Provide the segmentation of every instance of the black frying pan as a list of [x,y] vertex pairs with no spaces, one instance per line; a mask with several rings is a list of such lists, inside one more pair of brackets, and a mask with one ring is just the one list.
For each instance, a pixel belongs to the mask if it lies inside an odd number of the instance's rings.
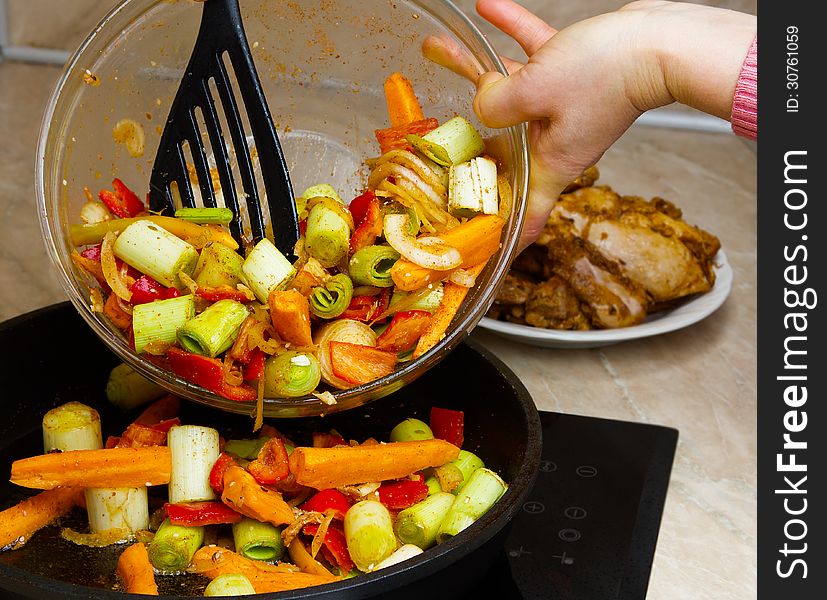
[[[523,385],[505,365],[475,343],[465,342],[441,363],[411,385],[383,399],[360,408],[322,418],[282,420],[275,425],[298,440],[314,429],[337,429],[349,438],[362,439],[372,436],[386,440],[392,426],[411,415],[427,421],[430,407],[436,405],[465,411],[466,449],[476,452],[511,484],[509,489],[496,505],[467,531],[409,561],[383,570],[324,586],[263,596],[274,600],[283,598],[350,599],[386,596],[395,600],[412,599],[455,598],[476,583],[499,555],[510,522],[532,487],[541,453],[541,427],[535,404]],[[108,373],[118,360],[95,336],[67,302],[20,316],[0,325],[0,372],[3,390],[0,396],[0,510],[24,498],[29,492],[8,482],[10,463],[16,459],[42,453],[41,417],[51,407],[74,399],[94,406],[100,411],[104,433],[117,435],[136,414],[123,414],[108,405],[103,392]],[[0,553],[0,598],[125,598],[124,594],[106,589],[114,582],[114,568],[120,548],[86,549],[60,539],[55,527],[42,531],[22,549]],[[253,420],[185,401],[181,414],[182,422],[213,425],[223,431],[231,429],[250,434]],[[182,593],[174,582],[159,578],[159,591],[172,599]]]

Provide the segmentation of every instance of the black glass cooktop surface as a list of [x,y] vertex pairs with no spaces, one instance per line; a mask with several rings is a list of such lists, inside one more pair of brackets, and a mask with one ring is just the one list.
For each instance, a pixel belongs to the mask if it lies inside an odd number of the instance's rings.
[[494,566],[467,598],[493,597],[510,600],[631,600],[645,598],[678,436],[677,430],[660,426],[541,411],[544,449],[535,487],[515,519],[501,555]]

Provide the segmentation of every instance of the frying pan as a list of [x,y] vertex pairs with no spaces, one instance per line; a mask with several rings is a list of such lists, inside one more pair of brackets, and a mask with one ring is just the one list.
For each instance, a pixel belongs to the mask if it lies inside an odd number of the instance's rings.
[[[387,439],[391,428],[406,416],[427,420],[432,405],[465,411],[465,448],[478,454],[510,484],[507,492],[491,510],[461,534],[409,561],[369,574],[304,590],[263,595],[268,599],[301,598],[349,600],[359,598],[391,597],[395,600],[422,598],[456,598],[476,584],[499,556],[512,519],[525,500],[534,483],[542,447],[540,419],[531,396],[511,370],[476,343],[466,340],[444,361],[414,383],[375,403],[323,417],[269,421],[298,440],[314,429],[336,429],[351,439]],[[0,324],[0,370],[4,391],[0,397],[0,510],[12,505],[31,493],[7,482],[12,460],[42,453],[41,417],[51,407],[76,399],[99,410],[105,435],[120,433],[136,414],[123,414],[105,401],[104,388],[110,369],[118,363],[117,357],[102,344],[67,301],[20,316]],[[0,553],[0,598],[125,599],[125,594],[107,589],[114,583],[114,567],[121,548],[93,549],[76,546],[58,536],[57,528],[46,528],[21,549]],[[183,402],[181,422],[213,425],[222,430],[251,434],[252,419],[244,415],[228,414],[199,404]],[[159,577],[159,590],[164,598],[183,598],[178,582]]]

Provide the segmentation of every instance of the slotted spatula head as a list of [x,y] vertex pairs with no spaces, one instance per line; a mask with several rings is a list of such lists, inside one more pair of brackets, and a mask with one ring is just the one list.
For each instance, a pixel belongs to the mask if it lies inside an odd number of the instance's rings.
[[[230,225],[231,233],[242,248],[245,241],[255,243],[265,237],[265,211],[269,212],[274,244],[285,256],[291,257],[299,235],[297,213],[287,166],[247,41],[237,0],[206,0],[195,46],[170,110],[157,153],[150,180],[149,206],[152,211],[171,215],[179,207],[196,207],[196,197],[192,186],[184,146],[188,146],[204,207],[219,206],[199,120],[203,120],[225,206],[233,210],[234,218]],[[251,133],[265,189],[257,185],[248,137]],[[239,198],[235,177],[240,176],[243,198]],[[245,110],[250,131],[245,131],[241,110]],[[232,86],[233,74],[237,85],[241,106]],[[237,173],[233,174],[232,160],[236,163]]]

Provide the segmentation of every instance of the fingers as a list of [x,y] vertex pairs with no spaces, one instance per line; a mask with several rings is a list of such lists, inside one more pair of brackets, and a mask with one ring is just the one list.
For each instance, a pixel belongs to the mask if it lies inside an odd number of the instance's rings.
[[[429,36],[423,41],[422,48],[423,57],[446,68],[470,81],[476,85],[481,74],[477,62],[470,57],[467,51],[462,48],[454,39],[447,36]],[[500,57],[509,73],[517,72],[524,64],[506,57]]]
[[483,74],[477,82],[477,93],[474,99],[473,106],[475,113],[486,126],[494,128],[502,128],[544,117],[544,105],[535,95],[542,92],[541,80],[531,82],[530,65],[526,65],[507,77],[500,74],[491,72]]
[[493,25],[514,39],[521,46],[528,56],[532,55],[557,32],[541,19],[523,7],[510,0],[477,0],[477,12]]

